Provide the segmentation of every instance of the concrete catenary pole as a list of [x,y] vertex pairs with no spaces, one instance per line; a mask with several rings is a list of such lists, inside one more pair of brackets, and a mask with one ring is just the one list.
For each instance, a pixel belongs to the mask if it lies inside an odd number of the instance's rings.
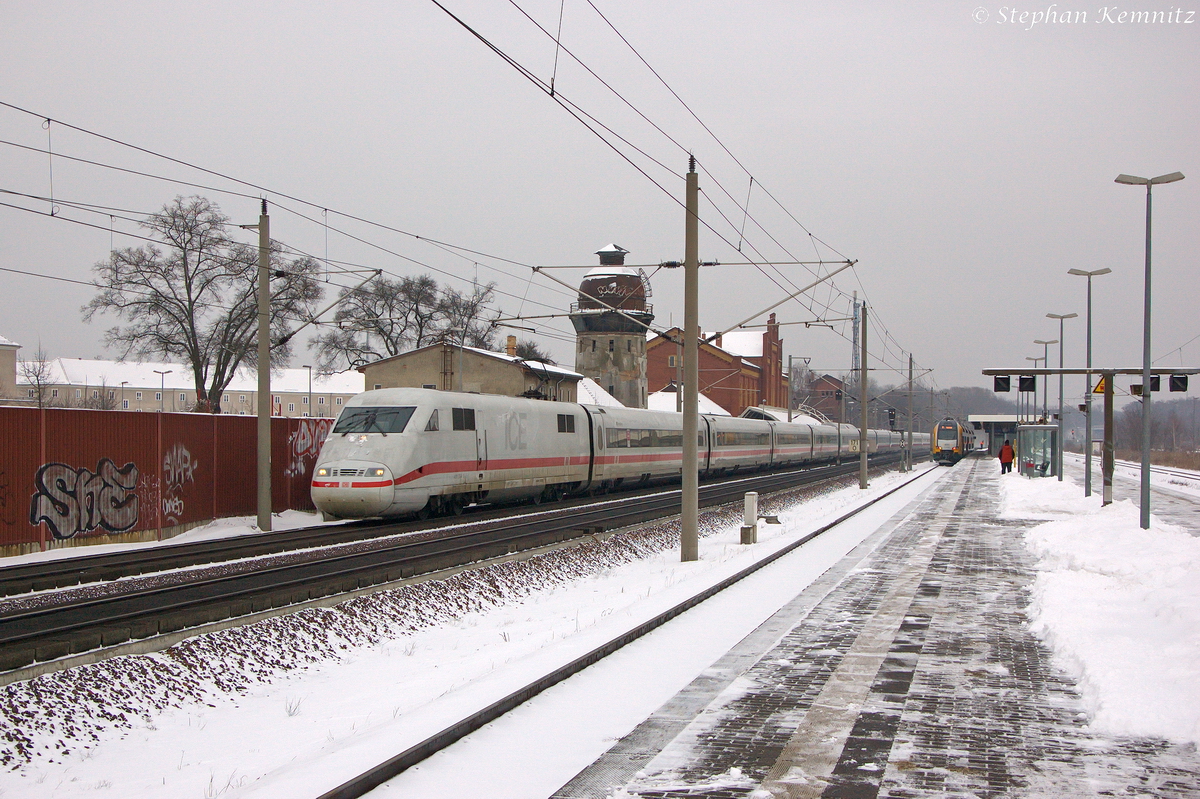
[[1104,383],[1104,438],[1102,450],[1102,506],[1112,505],[1113,476],[1115,464],[1114,388],[1115,373],[1102,373],[1102,379]]
[[698,561],[698,342],[699,334],[698,311],[698,182],[694,156],[689,156],[689,170],[686,177],[684,327],[683,325],[684,352],[683,452],[681,506],[681,562]]
[[910,353],[909,359],[908,374],[908,425],[907,446],[906,471],[912,471],[913,465],[913,357]]
[[867,435],[868,413],[867,349],[867,306],[865,300],[860,306],[860,342],[861,346],[860,363],[861,403],[859,445],[859,459],[860,463],[859,476],[860,489],[866,489],[868,485],[868,444]]
[[258,378],[257,436],[257,521],[259,529],[264,532],[271,530],[271,443],[270,324],[269,216],[267,210],[267,201],[263,199],[257,229],[259,236],[257,304],[258,314],[257,348]]

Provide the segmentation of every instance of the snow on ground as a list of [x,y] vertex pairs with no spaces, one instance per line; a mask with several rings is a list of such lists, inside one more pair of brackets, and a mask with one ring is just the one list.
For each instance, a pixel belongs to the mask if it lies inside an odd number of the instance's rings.
[[1080,486],[1070,480],[1026,479],[1014,475],[1001,478],[1004,518],[1052,520],[1026,530],[1026,544],[1038,560],[1029,613],[1033,629],[1053,650],[1060,665],[1077,680],[1092,724],[1099,730],[1116,735],[1158,736],[1175,741],[1200,744],[1200,540],[1180,527],[1160,522],[1152,514],[1150,530],[1141,530],[1138,508],[1127,499],[1102,508],[1096,497],[1084,500]]
[[[1200,497],[1200,472],[1172,467],[1151,467],[1151,483],[1152,487],[1193,497]],[[1140,462],[1114,460],[1114,478],[1140,480]],[[1093,490],[1098,491],[1101,484],[1101,457],[1093,456]],[[1064,459],[1082,468],[1085,462],[1084,456],[1072,453],[1064,453]]]
[[[241,628],[195,637],[161,653],[122,657],[0,688],[0,765],[11,770],[0,778],[0,796],[91,796],[101,789],[123,797],[240,795],[246,791],[276,796],[317,793],[305,766],[328,762],[352,775],[620,633],[905,480],[905,475],[891,473],[874,479],[868,492],[852,487],[818,493],[782,516],[784,525],[761,525],[759,545],[738,545],[740,513],[708,514],[699,563],[678,562],[678,524],[667,523],[596,543],[381,592],[326,609],[307,610]],[[234,524],[207,534],[236,534]],[[804,586],[791,584],[789,597]]]
[[[255,516],[243,516],[218,519],[171,538],[158,541],[86,545],[62,547],[20,555],[0,558],[0,567],[27,563],[135,550],[139,549],[214,540],[225,538],[259,534]],[[291,510],[272,515],[272,531],[283,531],[325,525],[343,525],[345,521],[322,522],[320,513]]]

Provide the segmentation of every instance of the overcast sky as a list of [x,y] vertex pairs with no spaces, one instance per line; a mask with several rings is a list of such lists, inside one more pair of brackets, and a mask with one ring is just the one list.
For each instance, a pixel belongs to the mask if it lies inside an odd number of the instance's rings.
[[[1094,362],[1119,367],[1141,365],[1145,190],[1113,183],[1118,172],[1148,177],[1181,170],[1188,178],[1154,192],[1154,352],[1163,365],[1200,365],[1197,254],[1200,237],[1200,3],[1103,6],[1091,2],[1006,6],[985,2],[869,4],[592,1],[715,135],[710,137],[585,0],[444,1],[445,6],[537,77],[645,153],[609,138],[643,174],[429,0],[331,3],[4,2],[0,39],[1,101],[265,187],[275,238],[315,255],[410,275],[423,270],[462,289],[473,279],[496,282],[505,315],[563,313],[573,296],[527,266],[594,264],[593,252],[611,241],[630,250],[629,262],[646,265],[683,257],[683,176],[689,150],[701,163],[701,258],[718,262],[856,259],[858,265],[777,314],[784,323],[845,316],[853,290],[871,303],[871,366],[898,368],[911,351],[939,386],[989,385],[982,368],[1026,364],[1059,329],[1045,313],[1084,312],[1085,280],[1065,274],[1070,267],[1114,270],[1095,281]],[[256,222],[260,190],[180,167],[4,107],[0,119],[0,189],[41,196],[54,198],[149,213],[179,194],[204,193],[237,222]],[[85,282],[111,245],[131,246],[129,222],[60,206],[59,215],[100,225],[96,230],[23,211],[0,207],[0,265]],[[0,271],[0,335],[58,357],[106,357],[102,332],[118,320],[80,321],[88,287]],[[729,327],[813,280],[809,266],[728,266],[702,271],[701,322],[706,331]],[[849,328],[839,321],[830,328],[784,327],[786,354],[811,358],[814,369],[840,372],[850,364]],[[682,276],[678,270],[651,276],[658,324],[682,322]],[[569,321],[551,319],[536,340],[567,366],[574,364]],[[207,190],[106,170],[12,146],[48,147],[56,153],[203,184]],[[335,210],[479,252],[465,255],[345,218]],[[1083,365],[1083,318],[1066,322],[1067,365]],[[663,131],[653,128],[567,55],[568,49]],[[562,24],[560,52],[518,7],[553,33]],[[1164,11],[1161,21],[1144,24],[1121,12]],[[0,199],[46,213],[49,204],[8,196]],[[551,273],[574,286],[584,273],[578,270]],[[292,365],[312,362],[301,346]]]

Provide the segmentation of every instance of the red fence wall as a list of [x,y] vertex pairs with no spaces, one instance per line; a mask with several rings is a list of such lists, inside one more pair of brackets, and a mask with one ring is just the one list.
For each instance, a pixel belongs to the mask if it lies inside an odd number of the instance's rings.
[[[154,538],[172,535],[178,528],[221,517],[255,514],[256,418],[247,416],[0,407],[0,546],[5,552],[75,543]],[[272,423],[272,511],[290,509],[313,510],[309,490],[313,463],[334,420],[273,418]]]

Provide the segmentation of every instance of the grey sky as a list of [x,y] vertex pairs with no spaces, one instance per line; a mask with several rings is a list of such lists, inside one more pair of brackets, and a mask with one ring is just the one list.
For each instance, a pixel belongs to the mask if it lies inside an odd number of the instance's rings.
[[[987,385],[980,368],[1024,364],[1059,329],[1044,314],[1083,312],[1084,282],[1066,269],[1114,269],[1095,283],[1095,361],[1120,367],[1140,364],[1144,190],[1112,183],[1119,172],[1148,176],[1179,170],[1189,177],[1154,193],[1154,352],[1161,357],[1200,333],[1196,312],[1200,198],[1200,4],[1106,6],[1081,2],[1017,6],[1027,21],[1012,23],[1013,7],[978,1],[916,4],[702,3],[593,0],[769,192],[816,237],[860,264],[814,296],[843,316],[849,291],[863,292],[891,337],[886,354],[873,328],[870,351],[895,368],[909,349],[940,385]],[[593,250],[615,241],[639,264],[683,257],[682,208],[431,3],[410,1],[330,4],[3,3],[0,66],[6,78],[0,100],[268,187],[274,238],[324,256],[326,230],[274,206],[277,192],[523,264],[593,264]],[[701,217],[736,246],[749,180],[582,0],[565,0],[561,42],[702,162],[701,189],[731,220],[702,200]],[[0,334],[56,356],[103,356],[102,333],[115,319],[82,324],[78,310],[92,294],[84,287],[0,272]],[[110,233],[0,207],[0,266],[84,280],[108,251]],[[525,267],[479,256],[462,256],[330,214],[330,224],[459,278],[498,282],[505,314],[563,311],[571,297]],[[192,189],[55,160],[54,197],[147,212]],[[686,155],[559,53],[556,89],[680,175]],[[448,7],[544,80],[552,73],[555,46],[509,3],[447,0]],[[783,296],[783,290],[753,266],[705,269],[701,291],[702,327],[725,328]],[[813,241],[756,186],[750,194],[748,222],[742,252],[772,259],[840,257]],[[51,125],[54,151],[225,188],[237,186]],[[785,327],[786,351],[827,372],[849,365],[848,328]],[[48,158],[0,144],[0,188],[37,195],[50,193]],[[328,256],[406,274],[423,268],[330,231]],[[0,139],[45,149],[48,132],[32,117],[0,108]],[[682,321],[681,274],[655,274],[653,302],[661,325]],[[256,222],[257,201],[205,191],[235,221]],[[726,262],[745,259],[709,230],[703,230],[701,258]],[[552,31],[558,24],[559,1],[519,0],[519,6]],[[679,199],[683,180],[635,155],[636,162]],[[1083,320],[1067,322],[1068,363],[1082,363]],[[1169,23],[1120,22],[1121,11],[1173,11]],[[570,341],[542,336],[538,341],[567,366],[574,362]],[[1200,364],[1200,339],[1162,362]],[[809,321],[811,311],[791,302],[778,310],[781,321]],[[63,209],[64,215],[109,227],[109,218]],[[780,267],[797,286],[812,279],[801,267]],[[280,198],[280,204],[321,220],[322,212]],[[1073,24],[1029,23],[1048,10]],[[583,272],[553,273],[576,284]]]

